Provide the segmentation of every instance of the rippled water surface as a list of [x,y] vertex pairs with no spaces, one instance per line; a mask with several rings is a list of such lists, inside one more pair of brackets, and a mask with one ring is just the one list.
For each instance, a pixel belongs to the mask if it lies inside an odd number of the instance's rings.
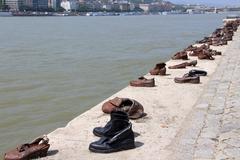
[[210,14],[208,15],[181,15],[159,16],[105,17],[0,17],[0,112],[0,153],[3,153],[7,149],[15,147],[16,144],[25,142],[44,133],[47,133],[59,127],[65,126],[67,122],[111,95],[127,85],[130,79],[134,79],[145,73],[158,62],[168,60],[173,53],[183,48],[197,40],[211,33],[216,27],[221,25],[225,14]]

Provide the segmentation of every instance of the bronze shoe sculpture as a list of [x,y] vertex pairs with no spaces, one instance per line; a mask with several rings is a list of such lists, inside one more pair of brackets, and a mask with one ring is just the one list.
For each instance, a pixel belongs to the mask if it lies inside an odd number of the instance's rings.
[[194,66],[194,68],[197,64],[197,60],[193,60],[195,61],[187,62],[186,62],[172,66],[167,67],[170,69],[177,69],[186,68],[186,66]]
[[32,142],[31,143],[23,144],[18,147],[17,148],[6,153],[5,152],[4,160],[27,160],[36,158],[43,157],[47,156],[47,153],[50,146],[50,144],[48,144],[49,140],[47,137],[48,136],[43,136],[36,139]]
[[154,87],[155,86],[155,82],[154,78],[150,79],[146,79],[145,77],[139,77],[138,80],[136,80],[130,81],[130,86],[139,87]]
[[175,77],[174,79],[175,83],[189,83],[196,84],[200,83],[200,77],[198,76],[191,76],[185,75],[182,77]]
[[184,60],[188,60],[188,57],[187,52],[183,51],[179,52],[178,52],[171,58],[174,60],[180,59]]
[[135,142],[134,133],[132,129],[132,125],[131,122],[128,122],[128,124],[125,128],[125,125],[124,128],[120,128],[118,127],[122,127],[121,122],[125,123],[124,121],[118,120],[119,121],[111,125],[111,123],[106,124],[108,125],[107,128],[109,128],[112,133],[112,136],[108,137],[103,136],[97,141],[90,143],[89,148],[89,149],[91,152],[102,153],[110,153],[125,150],[133,149],[137,146],[135,146]]
[[146,113],[144,113],[144,109],[142,105],[138,102],[136,100],[127,98],[123,98],[115,97],[115,98],[104,103],[102,107],[102,111],[105,113],[111,113],[113,111],[122,111],[128,114],[128,117],[131,119],[137,119],[142,117],[146,115]]
[[155,68],[151,70],[150,69],[150,74],[153,75],[166,75],[166,66],[165,68],[166,64],[164,63],[160,63],[156,64]]

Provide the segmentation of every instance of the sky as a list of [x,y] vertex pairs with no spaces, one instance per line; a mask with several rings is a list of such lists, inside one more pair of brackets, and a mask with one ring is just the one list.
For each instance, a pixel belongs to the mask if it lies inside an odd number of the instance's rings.
[[221,6],[240,6],[240,0],[168,0],[171,2],[179,4],[204,4],[208,5]]

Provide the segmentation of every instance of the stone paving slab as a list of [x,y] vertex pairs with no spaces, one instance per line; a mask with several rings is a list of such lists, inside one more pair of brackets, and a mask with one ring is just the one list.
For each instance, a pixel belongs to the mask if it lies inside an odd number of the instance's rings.
[[[166,159],[173,160],[240,160],[240,28],[235,34],[232,43],[229,44],[224,56],[211,80],[208,84],[206,89],[193,110],[189,116],[188,116],[183,124],[183,128],[168,147],[167,149],[172,151],[172,154]],[[189,141],[193,143],[184,143]]]

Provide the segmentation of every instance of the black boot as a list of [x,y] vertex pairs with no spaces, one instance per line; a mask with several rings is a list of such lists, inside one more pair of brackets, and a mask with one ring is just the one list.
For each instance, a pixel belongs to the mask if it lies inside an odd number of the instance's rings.
[[117,134],[111,138],[112,137],[103,137],[99,140],[95,142],[92,142],[89,146],[89,150],[93,152],[102,153],[109,153],[118,151],[131,149],[135,148],[134,138],[134,134],[132,130],[132,126],[130,122],[129,122],[127,127],[118,132],[118,134]]
[[127,113],[126,113],[122,111],[112,111],[111,114],[111,118],[109,122],[103,127],[98,127],[94,128],[93,133],[95,135],[100,137],[104,136],[105,137],[112,137],[119,133],[119,131],[123,130],[125,128],[129,125],[129,119]]

